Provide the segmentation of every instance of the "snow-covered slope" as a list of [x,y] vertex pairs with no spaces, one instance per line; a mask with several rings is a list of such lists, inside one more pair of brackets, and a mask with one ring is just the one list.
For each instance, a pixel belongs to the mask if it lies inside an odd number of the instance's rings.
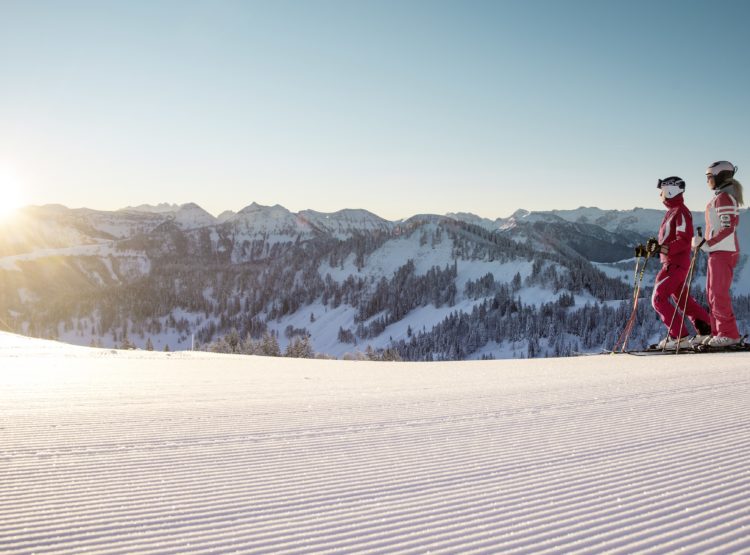
[[229,220],[236,215],[236,212],[235,212],[231,210],[225,210],[217,216],[217,222],[219,223],[223,223]]
[[277,359],[186,353],[158,353],[91,350],[0,334],[0,551],[5,554],[48,553],[426,553],[750,553],[748,490],[750,486],[750,432],[748,358],[747,354],[649,357],[608,356],[567,359],[449,363],[380,363]]

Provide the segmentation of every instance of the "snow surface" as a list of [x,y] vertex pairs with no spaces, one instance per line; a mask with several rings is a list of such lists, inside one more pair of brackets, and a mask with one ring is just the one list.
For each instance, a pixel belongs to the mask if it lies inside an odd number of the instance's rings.
[[749,356],[745,353],[651,357],[603,356],[557,359],[445,363],[385,363],[279,359],[195,353],[126,352],[75,347],[0,333],[0,553],[41,553],[423,553],[662,553],[667,552],[750,553],[750,403]]
[[[455,311],[471,313],[472,309],[482,303],[484,299],[462,301],[453,306],[444,305],[438,308],[432,305],[417,307],[406,314],[402,319],[387,326],[383,332],[376,337],[365,339],[358,338],[356,344],[342,343],[338,341],[338,333],[340,328],[354,332],[357,325],[354,318],[359,311],[349,305],[343,304],[334,309],[318,303],[307,306],[290,315],[285,316],[268,324],[269,329],[278,332],[278,339],[282,352],[292,340],[284,335],[285,329],[290,325],[296,328],[306,328],[310,334],[310,341],[315,352],[339,358],[347,354],[364,353],[369,345],[374,349],[388,349],[394,340],[408,340],[408,328],[411,327],[414,333],[429,331]],[[384,314],[379,312],[364,322],[366,326]],[[311,321],[309,314],[313,314],[315,321]]]

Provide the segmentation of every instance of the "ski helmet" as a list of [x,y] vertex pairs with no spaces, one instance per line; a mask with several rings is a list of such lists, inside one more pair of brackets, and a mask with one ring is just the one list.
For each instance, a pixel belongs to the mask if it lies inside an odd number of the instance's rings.
[[661,189],[665,194],[666,198],[671,199],[684,192],[685,188],[685,181],[681,178],[676,176],[672,176],[664,179],[658,179],[657,188]]
[[727,180],[733,178],[738,168],[728,161],[716,161],[708,167],[706,172],[707,178],[713,176],[717,185],[722,183]]

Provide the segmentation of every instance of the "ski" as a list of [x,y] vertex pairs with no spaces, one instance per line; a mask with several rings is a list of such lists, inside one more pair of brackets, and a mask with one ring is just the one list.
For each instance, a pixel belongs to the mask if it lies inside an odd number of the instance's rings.
[[613,355],[626,355],[641,356],[664,355],[686,354],[690,353],[695,354],[699,354],[699,351],[695,351],[692,349],[682,349],[679,353],[675,351],[664,351],[660,349],[629,350],[621,351],[614,351],[606,349],[603,349],[597,352],[573,352],[571,356],[581,357],[590,356]]
[[626,351],[627,354],[638,356],[665,355],[696,354],[719,353],[744,352],[750,352],[750,343],[747,342],[747,335],[741,338],[740,343],[734,345],[723,347],[712,347],[708,345],[698,345],[694,347],[684,348],[678,351],[674,350],[667,350],[659,349],[654,346],[638,351]]
[[737,352],[750,351],[750,345],[747,341],[748,336],[744,335],[740,340],[738,344],[720,348],[714,347],[707,345],[699,345],[695,347],[695,351],[703,353],[720,352]]
[[625,354],[636,356],[645,356],[668,355],[698,354],[702,352],[691,348],[685,348],[678,351],[674,350],[650,349],[638,350],[626,351]]
[[738,344],[726,347],[717,348],[706,345],[700,345],[693,347],[688,347],[682,348],[678,351],[674,350],[666,350],[658,348],[655,343],[644,349],[622,350],[616,350],[602,349],[597,352],[577,352],[571,353],[575,356],[595,356],[605,354],[625,354],[637,356],[673,355],[738,352],[750,352],[750,343],[748,343],[748,335],[743,336]]
[[607,349],[600,349],[602,350],[592,352],[576,351],[571,352],[571,355],[576,357],[589,356],[599,356],[609,354],[616,354],[612,351]]

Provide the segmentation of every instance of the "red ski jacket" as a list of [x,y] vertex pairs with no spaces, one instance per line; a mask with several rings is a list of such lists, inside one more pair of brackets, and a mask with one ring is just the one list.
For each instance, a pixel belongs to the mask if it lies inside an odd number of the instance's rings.
[[665,264],[689,265],[690,260],[691,242],[693,234],[692,214],[685,204],[682,193],[673,198],[664,200],[664,204],[668,209],[664,217],[659,230],[658,239],[659,244],[668,247],[668,253],[660,253],[660,261]]

